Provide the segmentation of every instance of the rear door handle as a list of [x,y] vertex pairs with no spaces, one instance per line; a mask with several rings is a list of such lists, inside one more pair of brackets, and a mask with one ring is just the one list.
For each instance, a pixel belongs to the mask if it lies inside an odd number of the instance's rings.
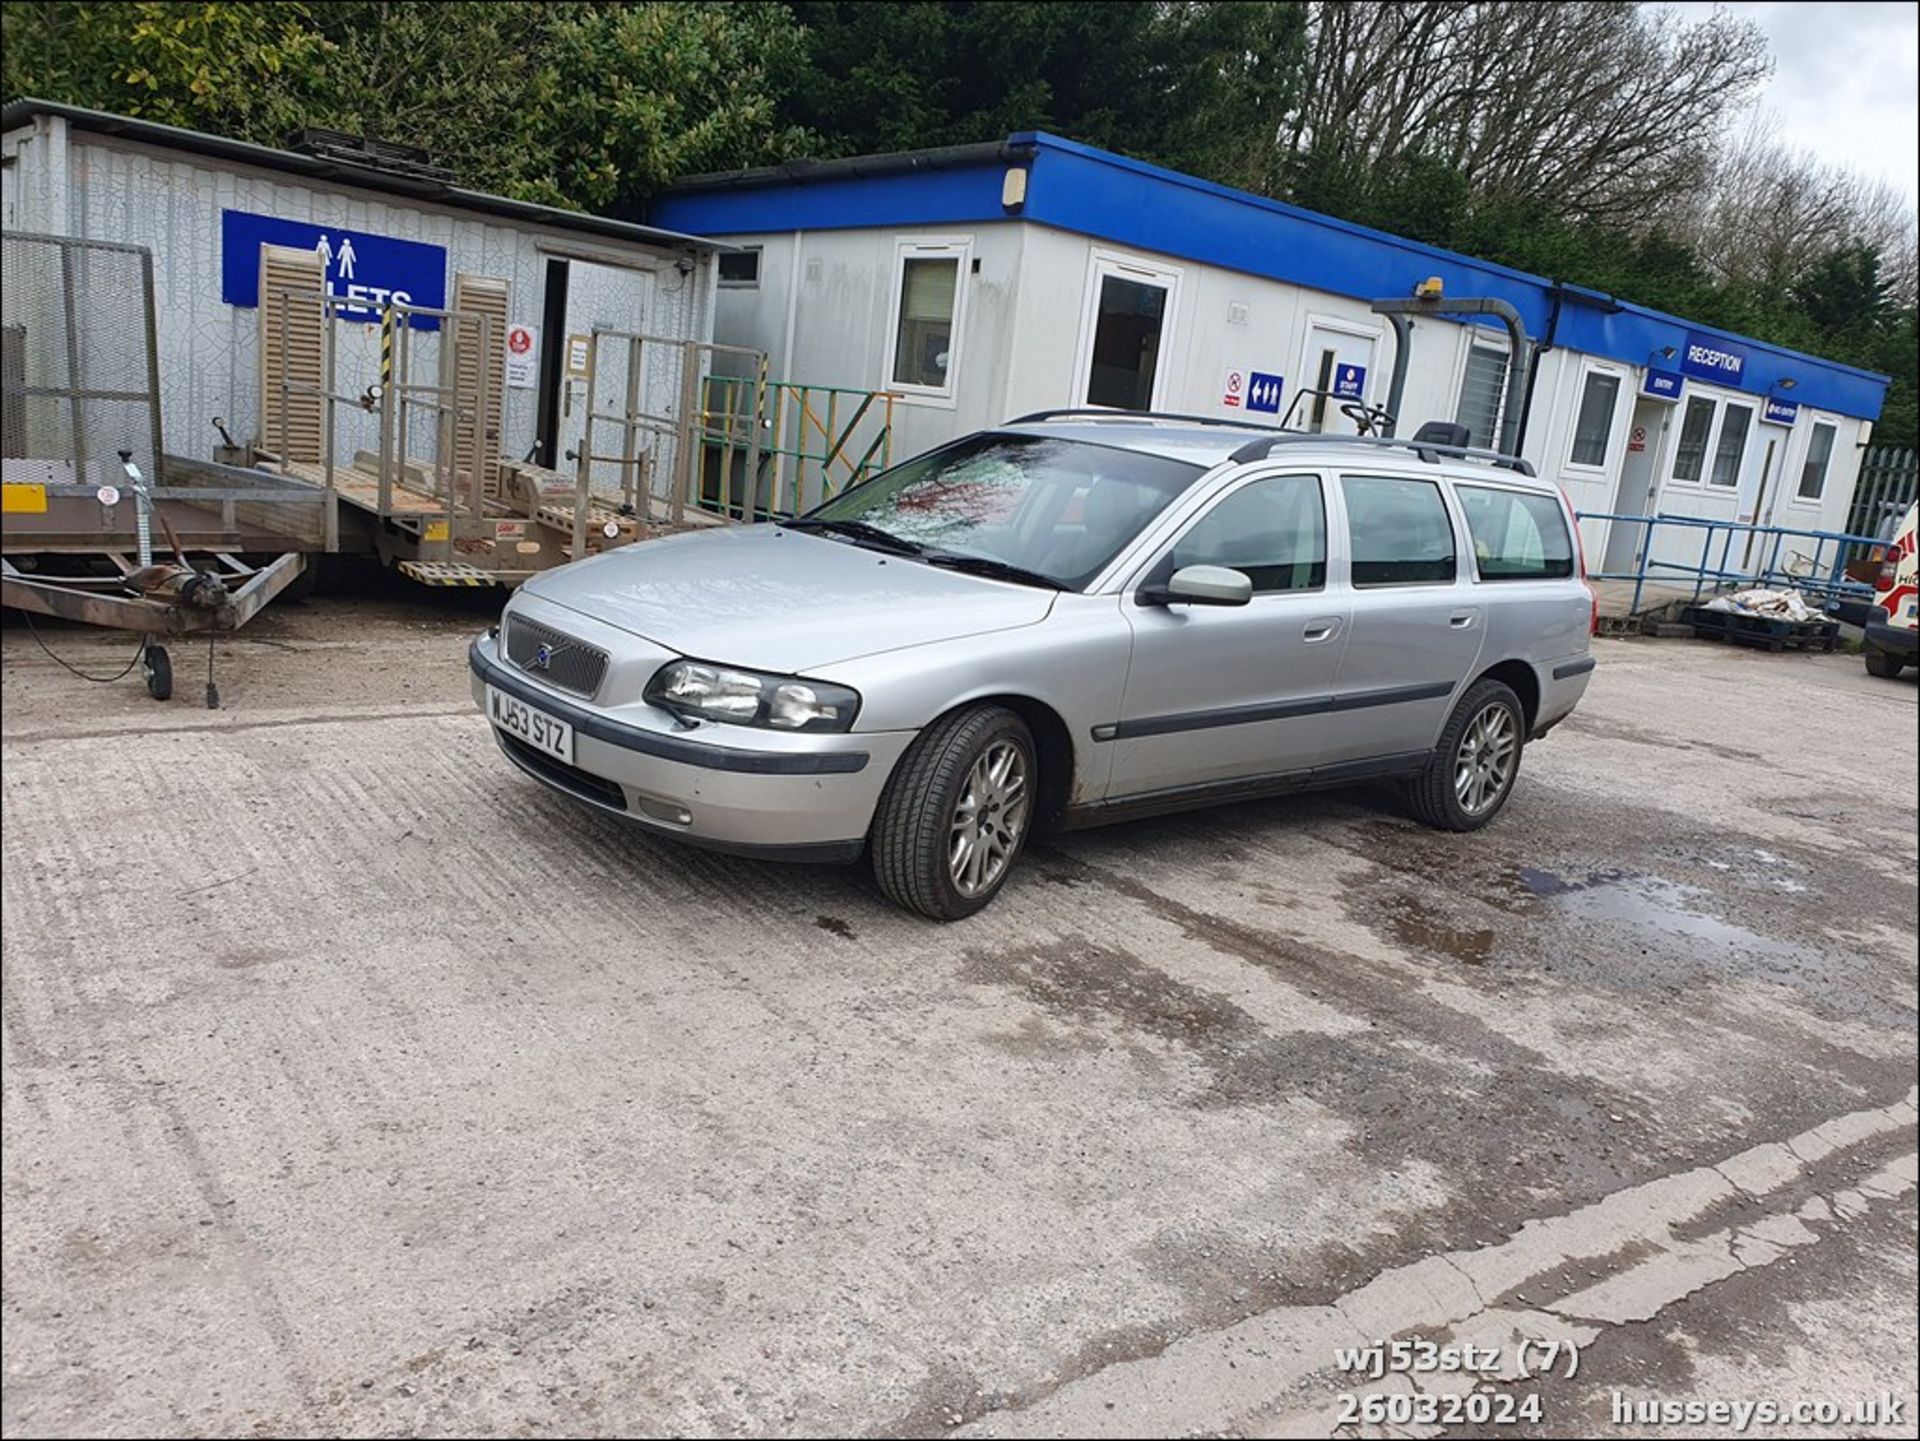
[[1475,610],[1466,610],[1453,613],[1449,617],[1448,622],[1451,627],[1458,629],[1466,629],[1471,628],[1478,618],[1479,612]]
[[1304,640],[1309,644],[1323,642],[1332,638],[1339,632],[1341,625],[1340,617],[1322,617],[1307,621],[1303,631]]

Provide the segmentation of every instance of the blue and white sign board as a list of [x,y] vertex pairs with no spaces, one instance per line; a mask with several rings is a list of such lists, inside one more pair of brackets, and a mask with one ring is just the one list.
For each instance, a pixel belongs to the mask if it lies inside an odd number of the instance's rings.
[[1334,395],[1339,398],[1358,399],[1364,398],[1367,367],[1351,364],[1336,364],[1332,387]]
[[[262,243],[313,251],[324,266],[326,290],[333,296],[366,301],[366,305],[340,305],[335,318],[354,323],[378,323],[381,306],[389,299],[435,309],[446,307],[447,252],[443,247],[365,232],[225,209],[222,213],[222,301],[251,309],[259,305],[260,249]],[[438,329],[437,318],[415,315],[408,323],[418,330]]]
[[1738,386],[1742,380],[1747,357],[1746,351],[1731,341],[1689,332],[1685,339],[1681,357],[1681,370],[1684,375],[1700,380]]
[[1256,371],[1251,373],[1247,391],[1246,408],[1251,412],[1274,414],[1279,413],[1285,381],[1281,376]]
[[1761,419],[1765,423],[1786,426],[1791,426],[1796,422],[1799,408],[1798,403],[1783,400],[1769,396],[1765,400]]
[[1664,400],[1677,401],[1682,393],[1684,381],[1682,376],[1674,372],[1649,369],[1643,381],[1642,393],[1650,397]]

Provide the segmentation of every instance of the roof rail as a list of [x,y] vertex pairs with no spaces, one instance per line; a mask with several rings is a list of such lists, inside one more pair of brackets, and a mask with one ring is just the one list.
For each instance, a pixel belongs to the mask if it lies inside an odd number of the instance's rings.
[[1533,465],[1524,458],[1485,448],[1447,445],[1402,438],[1333,435],[1291,432],[1248,442],[1229,457],[1238,464],[1268,458],[1276,447],[1294,444],[1329,444],[1413,451],[1424,462],[1437,465],[1442,457],[1481,461],[1531,477],[1537,474]]
[[1234,418],[1151,411],[1134,411],[1095,407],[1071,407],[1033,412],[1004,422],[1008,425],[1034,424],[1069,418],[1078,418],[1099,421],[1173,421],[1206,426],[1281,433],[1282,428]]

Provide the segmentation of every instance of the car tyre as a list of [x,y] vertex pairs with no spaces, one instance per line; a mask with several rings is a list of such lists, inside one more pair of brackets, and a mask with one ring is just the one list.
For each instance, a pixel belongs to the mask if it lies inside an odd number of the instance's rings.
[[1902,662],[1891,653],[1869,645],[1863,652],[1866,669],[1872,675],[1883,678],[1898,678],[1904,668]]
[[1031,732],[1019,715],[1003,706],[985,704],[962,708],[935,721],[911,745],[898,764],[880,799],[870,839],[873,870],[879,887],[894,902],[931,919],[953,922],[979,911],[993,899],[1011,871],[1033,826],[1037,796],[1036,752]]
[[1491,821],[1506,804],[1517,776],[1525,741],[1525,713],[1515,692],[1503,683],[1489,679],[1474,684],[1458,702],[1425,769],[1408,787],[1409,806],[1416,819],[1434,828],[1458,832],[1477,830]]

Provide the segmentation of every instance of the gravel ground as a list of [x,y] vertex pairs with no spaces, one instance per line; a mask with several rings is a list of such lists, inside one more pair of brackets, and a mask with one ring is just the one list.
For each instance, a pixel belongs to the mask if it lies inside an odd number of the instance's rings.
[[[1044,841],[987,913],[943,928],[890,909],[861,871],[757,865],[674,848],[585,813],[509,768],[468,701],[463,647],[496,603],[470,594],[436,601],[339,597],[272,609],[215,653],[223,710],[200,708],[206,650],[177,646],[175,701],[67,675],[11,616],[4,630],[4,1428],[7,1435],[227,1433],[1079,1434],[1094,1430],[1282,1434],[1331,1429],[1346,1391],[1333,1350],[1399,1334],[1577,1340],[1578,1379],[1483,1378],[1484,1393],[1538,1402],[1539,1420],[1486,1434],[1657,1434],[1614,1416],[1611,1399],[1906,1399],[1904,1424],[1752,1426],[1747,1435],[1915,1434],[1916,690],[1841,656],[1773,656],[1684,642],[1608,642],[1583,709],[1536,748],[1500,823],[1471,837],[1422,831],[1382,788],[1244,806]],[[127,639],[57,628],[46,639],[96,671],[125,663]]]

